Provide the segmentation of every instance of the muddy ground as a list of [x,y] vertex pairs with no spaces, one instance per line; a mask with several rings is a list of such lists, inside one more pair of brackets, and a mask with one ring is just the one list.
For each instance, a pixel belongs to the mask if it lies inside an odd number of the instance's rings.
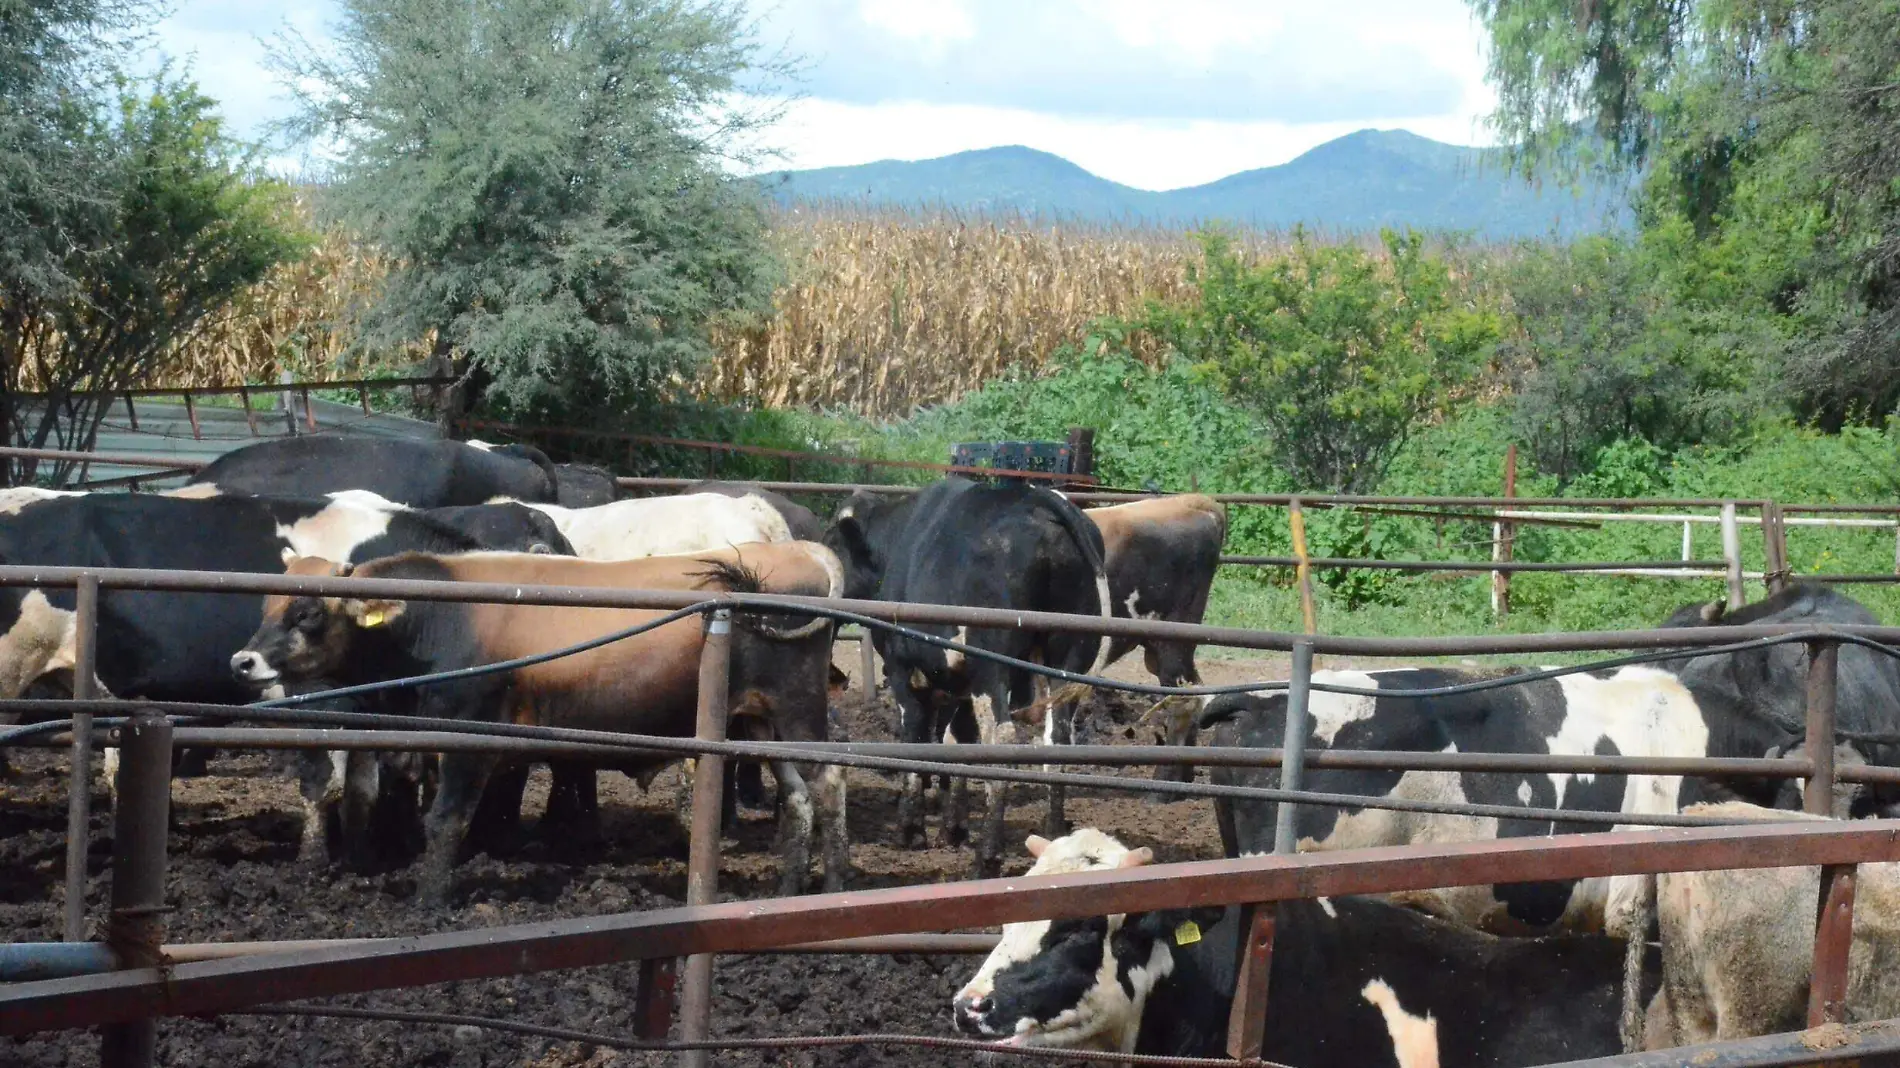
[[[421,908],[407,870],[369,876],[303,871],[294,862],[302,820],[295,786],[260,753],[214,759],[210,776],[175,782],[167,896],[170,942],[386,936],[462,929],[671,906],[683,900],[687,850],[678,773],[666,771],[645,791],[618,773],[601,774],[602,842],[586,846],[534,836],[463,862],[448,909]],[[716,1034],[769,1036],[881,1032],[950,1035],[949,1000],[978,964],[973,956],[725,956],[716,965]],[[469,1029],[337,1020],[228,1017],[212,1021],[170,1020],[160,1024],[160,1064],[249,1068],[417,1066],[560,1068],[673,1063],[671,1058]],[[10,942],[58,938],[66,785],[63,756],[37,751],[14,755],[13,775],[0,783],[0,936]],[[338,998],[337,1004],[482,1015],[631,1037],[637,964]],[[930,849],[903,849],[896,840],[896,780],[854,770],[848,778],[854,889],[968,878],[971,852],[939,846],[933,812]],[[1074,824],[1099,826],[1170,861],[1219,856],[1218,835],[1208,801],[1154,803],[1129,795],[1072,794],[1067,811]],[[718,1053],[715,1064],[737,1066],[968,1066],[969,1053],[903,1048]],[[775,822],[749,818],[725,844],[720,885],[723,900],[770,896],[776,887]],[[22,1041],[0,1039],[0,1066],[44,1067],[96,1065],[98,1043],[93,1035],[69,1033]],[[854,677],[840,705],[842,723],[854,740],[890,740],[895,711],[884,698],[866,702],[856,676],[856,648],[841,644],[838,660]],[[105,912],[111,840],[103,793],[95,796],[88,907],[96,922]],[[1129,726],[1149,703],[1135,698],[1096,707],[1083,741],[1144,742]],[[1021,787],[1009,808],[1010,873],[1030,862],[1015,843],[1039,828],[1045,807],[1033,788]],[[1285,677],[1284,659],[1205,660],[1209,683]],[[546,772],[536,771],[523,814],[531,826],[546,798]],[[1140,679],[1137,656],[1113,673]],[[981,791],[973,791],[972,827],[981,808]]]

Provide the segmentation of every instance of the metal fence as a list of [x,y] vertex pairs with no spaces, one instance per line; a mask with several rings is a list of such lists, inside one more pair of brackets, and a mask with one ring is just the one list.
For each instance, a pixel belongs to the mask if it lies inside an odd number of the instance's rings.
[[[431,734],[260,731],[189,725],[160,714],[389,727],[386,717],[259,707],[184,706],[103,700],[78,686],[69,723],[7,731],[0,744],[64,728],[73,756],[71,844],[84,848],[89,752],[96,732],[121,749],[111,899],[104,950],[92,960],[115,970],[0,987],[0,1035],[100,1025],[106,1065],[150,1064],[155,1017],[260,1011],[289,1000],[639,960],[642,1035],[629,1048],[681,1049],[689,1063],[733,1042],[711,1039],[711,954],[795,948],[810,951],[974,951],[981,940],[935,941],[931,933],[1047,917],[1076,917],[1196,904],[1244,904],[1249,932],[1230,1028],[1230,1054],[1257,1058],[1263,1031],[1274,902],[1292,898],[1662,871],[1823,864],[1810,1013],[1814,1025],[1842,1019],[1856,863],[1900,859],[1900,821],[1709,826],[1188,863],[1082,875],[1009,879],[716,905],[719,794],[727,756],[757,756],[1033,782],[1058,781],[1204,795],[1215,787],[986,768],[986,764],[1047,764],[1047,748],[747,743],[726,741],[726,629],[708,625],[702,650],[697,737],[691,740],[448,721],[401,721]],[[388,940],[197,947],[188,962],[164,957],[163,891],[171,747],[213,741],[264,747],[449,748],[466,745],[546,756],[545,744],[701,755],[695,773],[686,907]],[[1056,760],[1106,764],[1253,762],[1282,765],[1284,790],[1237,792],[1319,805],[1343,800],[1299,790],[1302,769],[1358,761],[1364,766],[1670,773],[1807,779],[1808,807],[1825,812],[1836,779],[1895,781],[1896,769],[1834,767],[1834,691],[1838,644],[1900,645],[1900,628],[1753,626],[1470,638],[1374,639],[1278,634],[1140,620],[797,597],[248,574],[0,567],[0,585],[76,588],[79,681],[95,675],[94,630],[100,589],[208,591],[684,610],[712,619],[735,610],[829,615],[875,627],[923,623],[1165,638],[1294,653],[1291,680],[1236,687],[1286,689],[1289,725],[1302,726],[1310,691],[1342,688],[1312,679],[1314,652],[1410,657],[1447,653],[1706,647],[1798,640],[1811,648],[1803,759],[1716,760],[1477,754],[1303,754],[1301,729],[1277,752],[1074,750]],[[1792,1040],[1723,1049],[1757,1065],[1835,1060],[1897,1047],[1893,1028],[1870,1028],[1819,1051]],[[83,936],[83,864],[68,864],[68,943]],[[675,958],[686,957],[680,1012],[683,1043],[664,1043]],[[1205,692],[1209,687],[1171,689],[1049,672],[1057,677],[1149,692]],[[1593,823],[1696,822],[1596,813]],[[958,1045],[931,1035],[869,1038]],[[335,1013],[335,1009],[281,1005],[271,1012]],[[1665,1063],[1688,1063],[1706,1050],[1675,1052]],[[822,1036],[810,1042],[864,1041],[867,1036]],[[4,712],[46,704],[5,701]],[[131,713],[96,724],[94,713]],[[47,953],[88,952],[67,944]]]

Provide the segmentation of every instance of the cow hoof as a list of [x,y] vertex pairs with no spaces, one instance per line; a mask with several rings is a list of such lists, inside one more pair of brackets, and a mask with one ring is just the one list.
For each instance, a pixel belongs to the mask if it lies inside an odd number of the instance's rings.
[[900,847],[908,849],[922,848],[925,844],[925,833],[923,827],[903,827],[899,833]]
[[983,879],[999,878],[1001,874],[1001,864],[1000,857],[992,857],[984,858],[978,857],[973,866],[974,878]]
[[837,872],[827,871],[824,877],[822,885],[822,891],[827,894],[842,893],[846,888],[846,882],[842,874]]
[[945,827],[941,833],[942,845],[947,848],[961,848],[969,843],[970,837],[967,826]]

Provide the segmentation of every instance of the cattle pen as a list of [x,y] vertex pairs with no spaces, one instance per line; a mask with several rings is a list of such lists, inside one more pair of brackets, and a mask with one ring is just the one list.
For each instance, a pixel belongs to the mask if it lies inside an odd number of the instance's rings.
[[[77,589],[77,679],[90,679],[100,589],[287,594],[650,609],[705,620],[697,738],[688,739],[313,711],[278,702],[242,707],[103,700],[80,683],[71,702],[6,701],[0,711],[60,714],[61,718],[0,733],[0,744],[52,743],[72,752],[73,845],[84,848],[92,745],[120,748],[110,902],[103,946],[82,942],[84,894],[69,889],[66,942],[8,946],[9,956],[52,977],[0,986],[0,1036],[98,1026],[106,1065],[152,1064],[157,1018],[249,1014],[376,1017],[564,1038],[628,1050],[678,1051],[689,1065],[720,1049],[826,1047],[848,1044],[930,1045],[1043,1058],[1177,1064],[1218,1061],[1014,1048],[933,1035],[817,1035],[738,1040],[711,1037],[711,954],[766,952],[967,952],[985,945],[981,937],[943,933],[1040,918],[1073,918],[1185,905],[1237,904],[1250,909],[1227,1050],[1238,1061],[1259,1063],[1276,901],[1434,887],[1686,870],[1822,865],[1808,1023],[1823,1030],[1609,1059],[1594,1063],[1768,1065],[1839,1061],[1900,1052],[1900,1023],[1841,1026],[1857,863],[1900,860],[1900,820],[1713,825],[1693,817],[1566,811],[1534,816],[1657,829],[1192,862],[1106,872],[993,880],[718,903],[718,797],[725,759],[747,757],[1194,796],[1247,796],[1325,805],[1342,799],[1300,790],[1303,769],[1345,761],[1375,767],[1726,775],[1805,780],[1809,807],[1824,812],[1836,781],[1900,783],[1900,769],[1833,764],[1835,673],[1840,644],[1863,645],[1893,656],[1900,628],[1765,625],[1591,633],[1388,639],[1278,633],[1139,620],[801,597],[246,574],[0,566],[0,586]],[[1060,764],[1280,766],[1281,790],[1157,782],[1032,770],[1051,761],[1047,747],[728,742],[724,634],[732,611],[821,615],[871,628],[932,624],[1164,638],[1293,654],[1293,677],[1283,682],[1169,688],[1040,670],[1061,680],[1159,695],[1284,689],[1292,725],[1305,719],[1314,653],[1389,657],[1638,650],[1613,664],[1788,642],[1809,646],[1805,757],[1755,760],[1445,753],[1304,753],[1297,734],[1279,749],[1076,747],[1059,755]],[[388,939],[166,947],[164,898],[170,750],[185,743],[248,747],[441,751],[461,747],[537,755],[696,754],[686,906]],[[461,1014],[404,1014],[303,1003],[305,999],[637,961],[640,1035],[597,1035]],[[923,639],[974,656],[995,655],[931,635]],[[84,862],[67,867],[68,885],[84,886]],[[677,987],[680,1040],[668,1040]],[[1363,807],[1397,806],[1396,799],[1352,798]]]

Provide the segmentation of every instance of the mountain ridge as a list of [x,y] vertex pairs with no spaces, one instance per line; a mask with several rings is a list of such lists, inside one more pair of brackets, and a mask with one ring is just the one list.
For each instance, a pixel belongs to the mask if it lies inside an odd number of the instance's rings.
[[1218,221],[1277,229],[1299,225],[1356,233],[1388,226],[1472,233],[1486,238],[1569,237],[1630,226],[1627,186],[1595,181],[1578,189],[1536,188],[1510,172],[1503,149],[1453,146],[1401,130],[1363,130],[1323,143],[1282,164],[1238,172],[1208,183],[1161,191],[1144,190],[1105,179],[1060,156],[1021,145],[996,146],[920,161],[883,160],[859,165],[772,172],[758,179],[778,202],[850,202],[864,205],[1012,214],[1057,220],[1193,225]]

